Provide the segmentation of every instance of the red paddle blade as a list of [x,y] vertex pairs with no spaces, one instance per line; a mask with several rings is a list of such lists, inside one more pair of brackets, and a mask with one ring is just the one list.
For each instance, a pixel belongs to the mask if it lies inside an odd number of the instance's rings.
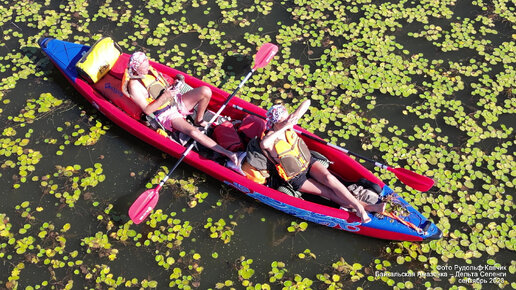
[[404,168],[394,168],[388,167],[387,169],[395,174],[398,178],[401,181],[405,184],[419,191],[425,192],[429,190],[434,184],[434,180],[430,178],[416,173],[412,171],[408,170]]
[[253,68],[253,70],[264,67],[270,62],[277,52],[279,48],[275,45],[271,43],[264,43],[260,48],[255,57],[255,64]]
[[141,194],[135,202],[131,206],[129,210],[129,216],[134,223],[137,224],[141,223],[151,212],[157,204],[159,197],[159,187],[154,189],[150,189]]

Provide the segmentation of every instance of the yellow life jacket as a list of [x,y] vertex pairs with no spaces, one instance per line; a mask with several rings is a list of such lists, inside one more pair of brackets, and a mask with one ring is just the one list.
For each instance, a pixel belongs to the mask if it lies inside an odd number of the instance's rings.
[[[151,103],[160,96],[163,90],[168,88],[169,84],[161,74],[152,67],[149,67],[149,74],[142,77],[138,78],[147,90],[148,94],[147,102],[150,104]],[[128,69],[126,69],[123,76],[121,84],[121,89],[126,97],[130,98],[127,87],[128,83],[131,78]],[[166,103],[157,110],[159,110],[165,107],[171,103]]]
[[273,147],[277,157],[275,160],[278,173],[283,179],[287,181],[295,177],[306,170],[310,163],[311,154],[306,144],[297,134],[294,130],[289,130],[285,131],[285,140],[280,139],[275,142]]
[[157,99],[159,97],[163,90],[169,87],[169,85],[159,72],[157,72],[154,68],[150,67],[149,70],[149,74],[146,75],[142,78],[140,80],[145,87],[146,87],[150,97],[153,99]]

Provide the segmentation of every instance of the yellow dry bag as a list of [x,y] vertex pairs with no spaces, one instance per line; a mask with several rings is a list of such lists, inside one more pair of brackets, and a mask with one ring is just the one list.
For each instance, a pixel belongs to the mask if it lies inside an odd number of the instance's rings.
[[116,44],[110,37],[105,37],[96,42],[81,58],[77,63],[76,66],[79,75],[91,83],[96,83],[111,69],[117,60],[121,53],[121,49]]

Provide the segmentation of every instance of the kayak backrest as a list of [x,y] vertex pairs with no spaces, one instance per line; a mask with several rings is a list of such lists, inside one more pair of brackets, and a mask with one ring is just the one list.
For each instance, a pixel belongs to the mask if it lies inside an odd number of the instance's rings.
[[243,118],[242,122],[239,127],[238,131],[244,138],[246,142],[254,138],[261,138],[265,131],[266,127],[266,121],[259,117],[249,114]]
[[111,74],[107,74],[99,81],[93,85],[103,96],[121,109],[130,116],[135,119],[139,120],[142,114],[142,111],[139,106],[135,104],[132,100],[125,96],[121,90],[122,81]]
[[124,74],[129,62],[130,56],[129,54],[122,54],[115,63],[111,69],[108,73],[109,74],[116,78],[120,80],[122,80]]
[[122,83],[122,78],[126,67],[130,57],[128,54],[121,54],[108,73],[100,79],[97,83],[93,84],[93,87],[99,91],[103,96],[121,109],[130,116],[138,120],[141,118],[142,110],[135,103],[125,96],[121,89]]

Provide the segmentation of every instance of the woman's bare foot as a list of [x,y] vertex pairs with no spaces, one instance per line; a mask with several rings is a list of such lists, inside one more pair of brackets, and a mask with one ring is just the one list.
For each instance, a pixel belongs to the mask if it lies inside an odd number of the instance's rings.
[[378,204],[369,204],[364,206],[365,210],[369,212],[375,212],[380,213],[384,211],[385,211],[386,204],[384,203],[380,203]]
[[231,152],[230,156],[228,156],[229,158],[234,164],[237,168],[241,168],[243,159],[245,156],[246,155],[241,152],[239,153],[235,153]]
[[235,153],[231,153],[228,157],[230,160],[235,166],[236,167],[240,166],[239,162],[238,161],[238,155]]
[[367,211],[363,210],[364,211],[357,212],[358,217],[361,219],[362,224],[365,224],[371,221],[371,219],[368,214]]
[[195,121],[194,124],[194,125],[198,127],[203,127],[203,128],[207,126],[205,125],[209,125],[207,124],[209,123],[203,120],[199,121]]

